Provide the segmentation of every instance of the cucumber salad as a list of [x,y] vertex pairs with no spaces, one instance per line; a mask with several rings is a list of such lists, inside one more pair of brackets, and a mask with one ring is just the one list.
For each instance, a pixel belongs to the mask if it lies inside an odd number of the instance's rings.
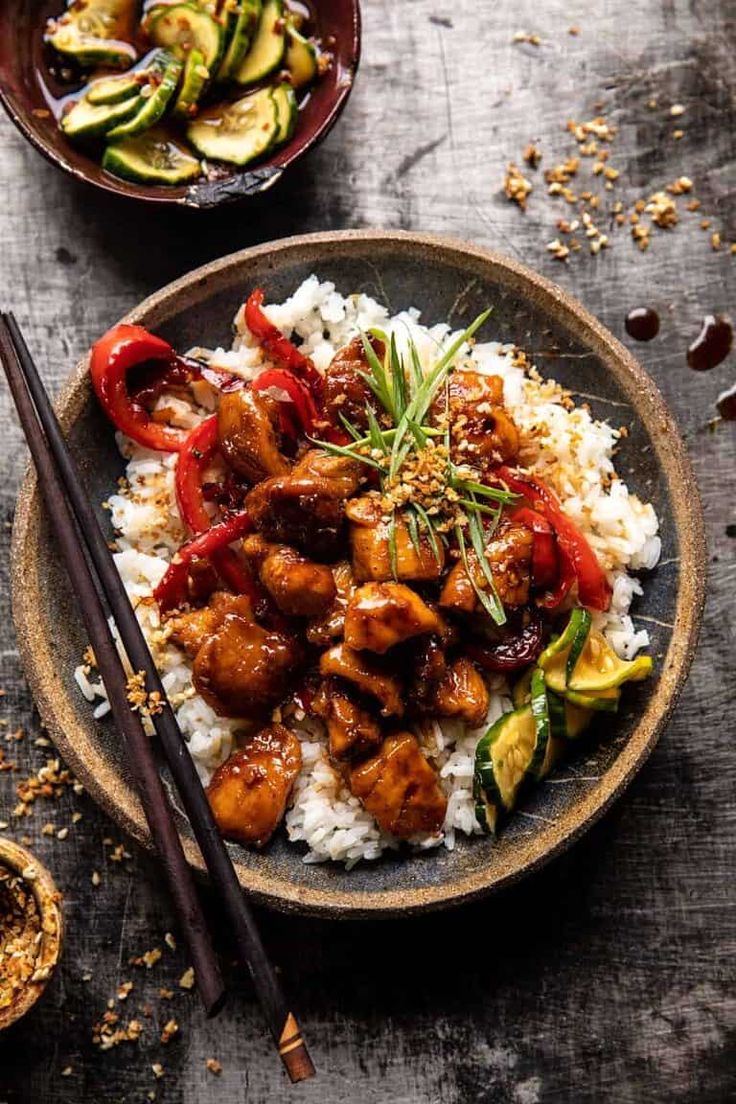
[[84,87],[64,99],[58,124],[70,140],[98,153],[105,171],[138,183],[175,186],[222,174],[226,166],[243,167],[262,159],[290,140],[298,125],[300,100],[330,64],[330,58],[310,31],[306,9],[281,0],[189,0],[185,3],[157,0],[141,6],[137,0],[70,0],[66,12],[48,21],[45,39],[60,60],[61,71],[71,79],[78,77]]

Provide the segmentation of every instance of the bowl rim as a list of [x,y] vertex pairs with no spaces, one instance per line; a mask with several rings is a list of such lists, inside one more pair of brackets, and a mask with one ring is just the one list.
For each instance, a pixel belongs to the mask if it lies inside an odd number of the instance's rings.
[[[169,308],[191,289],[204,291],[212,278],[267,256],[278,266],[278,259],[316,249],[340,252],[354,242],[359,250],[369,243],[376,248],[450,256],[472,269],[490,268],[548,312],[606,363],[618,365],[617,381],[630,393],[651,436],[655,453],[667,479],[675,528],[680,544],[680,566],[674,626],[659,679],[632,733],[598,783],[558,819],[519,843],[505,869],[491,877],[483,867],[443,885],[372,892],[317,889],[293,884],[286,879],[235,862],[240,882],[260,902],[278,909],[337,918],[411,914],[463,903],[499,890],[544,865],[568,847],[602,815],[645,762],[672,713],[694,657],[705,596],[706,547],[700,498],[682,437],[655,384],[634,357],[595,317],[557,285],[520,263],[488,249],[450,237],[404,231],[350,230],[300,235],[248,248],[204,265],[149,296],[125,315],[123,321],[156,326],[166,319]],[[108,763],[97,764],[93,774],[85,760],[85,749],[91,745],[75,709],[69,711],[53,699],[54,682],[59,680],[50,658],[43,662],[32,579],[39,566],[38,548],[28,542],[39,504],[35,473],[29,467],[18,496],[11,549],[12,605],[21,656],[41,716],[62,755],[96,800],[139,843],[151,849],[152,843],[137,799]],[[82,359],[64,386],[56,405],[64,431],[70,430],[88,398],[88,356]],[[206,873],[194,841],[183,840],[188,860],[199,874]]]
[[36,872],[34,880],[27,882],[32,891],[37,903],[44,933],[37,966],[48,968],[48,974],[42,981],[26,983],[13,1003],[0,1011],[0,1032],[6,1030],[28,1013],[43,994],[58,964],[61,954],[64,936],[64,923],[61,903],[62,897],[49,870],[30,850],[10,839],[2,838],[0,842],[0,864],[14,871],[21,876],[28,866],[33,866]]
[[360,0],[344,0],[350,5],[351,27],[350,55],[345,78],[337,87],[335,97],[324,118],[301,148],[289,154],[293,139],[289,141],[277,155],[277,163],[273,165],[256,163],[252,168],[243,167],[218,181],[195,181],[192,185],[171,187],[142,184],[112,177],[110,183],[102,174],[99,179],[93,177],[84,169],[57,153],[29,121],[27,112],[21,110],[18,98],[0,81],[0,102],[14,126],[33,147],[53,166],[86,185],[118,198],[164,206],[184,207],[188,209],[207,210],[263,193],[276,185],[291,166],[299,161],[326,138],[343,112],[353,88],[360,62],[362,46],[362,20]]

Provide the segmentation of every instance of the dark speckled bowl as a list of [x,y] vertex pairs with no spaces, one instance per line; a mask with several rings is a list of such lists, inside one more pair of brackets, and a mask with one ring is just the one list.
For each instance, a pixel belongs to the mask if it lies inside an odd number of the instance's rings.
[[48,69],[43,35],[47,20],[65,10],[65,0],[0,0],[0,101],[21,133],[51,162],[77,178],[114,194],[161,204],[173,204],[196,208],[210,208],[262,192],[276,183],[288,167],[326,136],[344,108],[353,84],[360,57],[360,9],[358,0],[321,0],[314,5],[316,29],[323,41],[329,42],[334,61],[332,67],[313,88],[300,112],[299,122],[293,138],[270,157],[248,170],[235,170],[222,180],[178,187],[152,186],[125,181],[103,170],[100,163],[69,142],[59,128],[51,108],[55,99],[71,91],[55,82]]
[[[449,320],[459,328],[490,304],[495,309],[485,335],[525,346],[541,370],[586,397],[597,415],[631,427],[618,452],[618,467],[633,490],[654,503],[660,517],[663,549],[661,566],[648,575],[636,612],[651,633],[656,675],[649,682],[627,686],[618,716],[597,718],[593,735],[565,767],[528,797],[498,839],[462,840],[453,852],[441,849],[413,857],[390,857],[346,871],[337,865],[303,865],[301,846],[288,845],[282,832],[262,854],[232,847],[241,882],[262,902],[282,908],[334,916],[417,911],[469,900],[513,881],[558,853],[598,818],[646,759],[674,706],[694,652],[704,593],[704,543],[701,513],[693,476],[676,426],[653,383],[631,355],[596,320],[558,288],[512,260],[458,242],[426,236],[365,231],[294,238],[248,250],[201,268],[146,300],[126,318],[153,328],[182,350],[194,344],[227,344],[232,316],[250,288],[262,284],[269,300],[282,300],[311,272],[334,281],[343,292],[366,291],[396,310],[415,304],[429,322]],[[14,614],[27,673],[44,721],[69,764],[96,799],[139,842],[150,843],[119,737],[108,722],[95,722],[71,675],[86,644],[72,592],[53,550],[33,475],[28,475],[18,503],[13,544]],[[60,415],[95,502],[103,501],[122,469],[111,431],[94,402],[84,361],[76,370],[59,401]],[[183,817],[180,825],[190,860],[200,870],[202,863]]]

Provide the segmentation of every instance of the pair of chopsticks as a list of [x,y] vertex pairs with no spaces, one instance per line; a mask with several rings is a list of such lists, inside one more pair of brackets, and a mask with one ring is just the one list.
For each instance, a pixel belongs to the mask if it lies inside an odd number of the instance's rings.
[[129,701],[129,682],[108,623],[107,612],[111,612],[133,672],[142,672],[145,692],[161,708],[151,710],[151,719],[215,889],[228,916],[240,960],[247,967],[280,1056],[292,1082],[308,1079],[316,1074],[299,1027],[283,993],[211,811],[210,806],[138,622],[43,385],[17,323],[11,314],[0,313],[0,357],[37,473],[38,482],[66,570],[77,594],[78,604],[109,699],[114,720],[125,740],[137,781],[139,796],[165,873],[172,899],[189,949],[198,989],[207,1014],[216,1015],[225,1000],[225,989],[191,871],[186,860],[151,745],[138,712],[134,712]]

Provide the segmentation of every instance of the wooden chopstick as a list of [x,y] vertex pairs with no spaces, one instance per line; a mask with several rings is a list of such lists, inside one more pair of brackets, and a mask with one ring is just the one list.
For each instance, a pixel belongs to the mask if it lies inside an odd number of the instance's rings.
[[127,677],[116,646],[58,475],[33,406],[5,319],[0,315],[0,355],[38,475],[38,480],[66,570],[75,588],[81,613],[108,696],[115,724],[124,738],[130,762],[137,780],[140,799],[155,843],[188,947],[198,987],[207,1015],[214,1015],[224,1004],[225,989],[190,867],[187,862],[165,793],[150,740],[144,729],[140,714],[133,711],[128,700]]
[[79,476],[42,382],[18,327],[12,315],[6,315],[6,322],[47,441],[101,586],[109,604],[130,663],[134,671],[143,672],[146,693],[156,693],[163,708],[151,717],[170,769],[211,878],[229,918],[239,956],[248,969],[279,1053],[291,1080],[297,1082],[314,1076],[315,1071],[295,1017],[288,1004],[262,942],[253,914],[240,886],[228,851],[220,835],[208,801],[131,604],[116,568],[105,538]]

